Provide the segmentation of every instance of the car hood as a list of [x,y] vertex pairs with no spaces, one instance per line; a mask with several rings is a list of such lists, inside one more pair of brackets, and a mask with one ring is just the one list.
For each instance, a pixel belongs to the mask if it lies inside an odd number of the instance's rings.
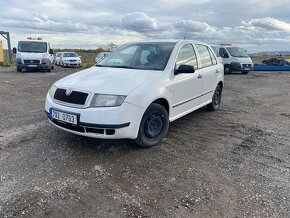
[[80,58],[78,57],[64,57],[61,59],[66,60],[80,60]]
[[61,88],[68,88],[80,90],[89,92],[93,93],[108,94],[123,95],[127,95],[139,86],[147,82],[149,82],[161,76],[163,72],[159,71],[144,70],[128,69],[119,68],[97,67],[95,66],[90,68],[68,76],[56,82],[54,86]]

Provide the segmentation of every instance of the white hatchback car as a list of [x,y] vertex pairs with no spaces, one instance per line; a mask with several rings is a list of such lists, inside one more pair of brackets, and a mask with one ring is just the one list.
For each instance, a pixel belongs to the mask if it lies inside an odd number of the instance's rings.
[[62,52],[57,52],[55,56],[55,65],[59,66],[60,65],[61,57]]
[[109,54],[111,53],[109,52],[102,52],[98,53],[95,59],[95,63],[97,64],[98,63],[103,59]]
[[55,126],[63,130],[80,135],[97,138],[109,139],[132,138],[140,145],[144,147],[150,147],[161,141],[167,134],[169,123],[193,111],[205,106],[210,110],[217,110],[220,105],[222,92],[224,85],[224,78],[223,65],[219,63],[211,47],[205,43],[186,40],[163,40],[161,41],[145,41],[126,44],[116,50],[104,59],[97,65],[90,68],[68,76],[54,83],[47,94],[45,105],[45,110],[51,123]]
[[60,65],[63,67],[81,67],[82,65],[81,57],[76,53],[74,52],[62,52],[61,54],[60,61]]

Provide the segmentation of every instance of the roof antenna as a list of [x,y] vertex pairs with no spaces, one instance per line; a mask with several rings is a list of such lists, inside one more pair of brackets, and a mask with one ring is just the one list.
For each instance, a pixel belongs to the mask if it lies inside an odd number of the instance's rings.
[[187,28],[184,36],[184,40],[185,40],[188,32],[189,27],[189,23],[187,21]]

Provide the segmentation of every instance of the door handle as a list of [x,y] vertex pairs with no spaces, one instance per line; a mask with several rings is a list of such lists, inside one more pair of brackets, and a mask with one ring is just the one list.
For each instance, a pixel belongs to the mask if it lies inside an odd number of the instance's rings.
[[197,78],[201,78],[204,77],[200,74],[199,73]]
[[219,73],[219,70],[216,70],[216,73]]

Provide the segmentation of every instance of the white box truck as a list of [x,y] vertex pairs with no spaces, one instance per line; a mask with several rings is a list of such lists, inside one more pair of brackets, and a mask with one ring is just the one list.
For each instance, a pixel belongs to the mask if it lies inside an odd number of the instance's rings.
[[13,52],[16,53],[16,63],[17,71],[21,73],[23,69],[30,70],[43,70],[49,72],[53,69],[54,59],[53,55],[53,51],[50,46],[49,42],[45,41],[41,38],[37,38],[27,37],[27,40],[21,41],[18,42],[18,46],[17,48],[13,48]]
[[224,74],[228,74],[234,71],[238,71],[244,73],[242,74],[246,74],[252,70],[254,65],[253,64],[252,60],[247,53],[246,50],[240,47],[234,46],[230,44],[223,44],[216,46],[211,46],[215,49],[218,50],[219,53],[222,58],[224,66]]

